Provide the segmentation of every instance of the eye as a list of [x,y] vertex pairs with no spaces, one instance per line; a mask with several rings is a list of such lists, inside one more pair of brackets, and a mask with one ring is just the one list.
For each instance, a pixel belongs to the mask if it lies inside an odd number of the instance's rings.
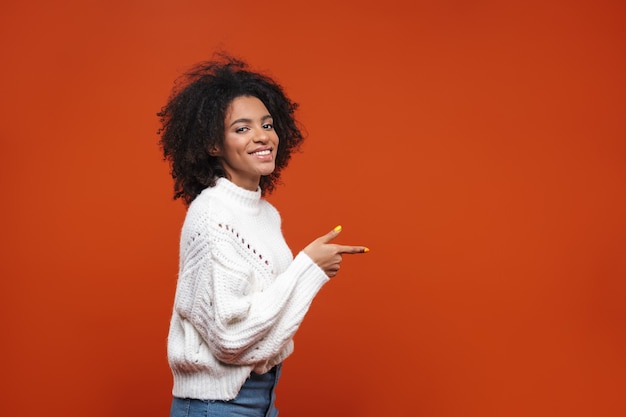
[[262,127],[266,130],[272,130],[274,129],[274,125],[271,123],[265,123],[267,124],[263,124]]
[[245,132],[250,129],[249,128],[245,126],[241,127],[240,127],[235,130],[236,133],[241,133]]

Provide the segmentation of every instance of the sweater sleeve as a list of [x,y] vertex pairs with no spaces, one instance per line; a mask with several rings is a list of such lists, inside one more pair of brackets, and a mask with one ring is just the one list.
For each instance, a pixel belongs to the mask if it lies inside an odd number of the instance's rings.
[[[272,278],[270,266],[243,245],[225,227],[217,226],[210,229],[210,236],[198,235],[188,247],[188,270],[182,271],[189,283],[187,303],[177,303],[178,313],[190,321],[217,359],[226,363],[242,365],[256,364],[275,358],[292,338],[299,327],[314,297],[328,279],[325,273],[303,252],[299,253],[285,271]],[[195,259],[200,254],[200,260]]]

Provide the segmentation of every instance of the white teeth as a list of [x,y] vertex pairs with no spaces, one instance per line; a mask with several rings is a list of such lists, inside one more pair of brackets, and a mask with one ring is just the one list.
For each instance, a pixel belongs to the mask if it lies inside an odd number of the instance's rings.
[[251,153],[254,155],[263,156],[268,155],[272,152],[269,150],[265,150],[261,151]]

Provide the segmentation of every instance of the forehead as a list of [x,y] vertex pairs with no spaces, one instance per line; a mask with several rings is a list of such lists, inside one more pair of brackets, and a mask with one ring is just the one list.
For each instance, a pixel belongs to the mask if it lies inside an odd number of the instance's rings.
[[253,96],[239,96],[232,100],[226,110],[225,117],[227,119],[236,119],[241,117],[264,116],[269,114],[268,110],[261,100]]

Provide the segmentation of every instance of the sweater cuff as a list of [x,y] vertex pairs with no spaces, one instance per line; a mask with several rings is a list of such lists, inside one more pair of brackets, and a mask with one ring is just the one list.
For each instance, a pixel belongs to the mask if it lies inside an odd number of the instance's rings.
[[305,252],[301,251],[294,259],[290,267],[294,269],[296,276],[300,276],[301,285],[310,285],[316,293],[324,284],[331,279],[326,274]]

